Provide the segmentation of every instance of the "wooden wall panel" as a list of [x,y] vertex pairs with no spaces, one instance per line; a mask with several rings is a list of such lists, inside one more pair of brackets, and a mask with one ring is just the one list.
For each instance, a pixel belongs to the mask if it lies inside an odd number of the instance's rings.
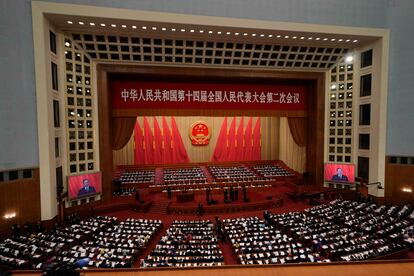
[[[183,116],[176,116],[175,119],[183,140],[184,145],[190,158],[191,162],[210,162],[213,154],[220,130],[225,117]],[[279,124],[280,118],[276,117],[261,117],[261,127],[262,149],[261,147],[262,160],[275,160],[279,159]],[[200,120],[206,122],[211,130],[211,134],[210,143],[205,146],[193,146],[189,137],[189,129],[193,123]],[[113,151],[113,158],[114,168],[119,165],[130,165],[134,164],[134,133],[130,140],[124,148],[117,151]],[[162,116],[156,116],[157,120],[162,130]],[[152,129],[153,127],[153,117],[146,117]],[[142,128],[143,126],[143,117],[138,117],[137,119]],[[166,116],[167,122],[171,129],[171,116]],[[236,117],[236,131],[239,125],[241,117]],[[228,117],[228,128],[230,127],[233,117]],[[245,127],[250,117],[244,117],[244,127]],[[253,117],[253,128],[256,121],[258,117]]]
[[280,150],[279,159],[283,161],[291,168],[301,173],[303,173],[306,169],[306,147],[301,147],[296,144],[291,134],[289,127],[287,118],[280,118],[280,133],[279,146]]
[[[34,168],[33,178],[16,180],[3,183],[0,183],[0,236],[4,236],[9,230],[10,226],[16,223],[19,224],[24,224],[28,222],[35,223],[40,220],[41,216],[40,205],[40,191],[39,170]],[[7,213],[16,213],[16,217],[7,221],[3,216]]]
[[[402,164],[394,164],[387,162],[385,169],[385,199],[386,203],[399,204],[408,204],[406,203],[414,204],[414,165]],[[402,188],[410,188],[412,192],[404,192]]]

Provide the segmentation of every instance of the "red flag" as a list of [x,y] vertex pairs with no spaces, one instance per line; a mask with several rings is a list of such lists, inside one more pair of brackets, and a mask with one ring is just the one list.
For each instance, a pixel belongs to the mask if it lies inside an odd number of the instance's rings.
[[227,160],[227,117],[225,117],[224,121],[223,121],[219,135],[217,139],[217,140],[214,152],[212,157],[212,161],[214,162],[225,161]]
[[164,116],[162,118],[163,139],[163,144],[164,142],[163,149],[163,156],[162,154],[163,159],[163,163],[169,164],[172,163],[172,157],[171,138],[171,134],[170,129]]
[[236,117],[233,117],[232,123],[231,123],[228,135],[228,152],[227,161],[235,161],[236,159]]
[[242,161],[244,157],[244,134],[244,117],[241,117],[241,118],[238,129],[237,128],[236,150],[235,161]]
[[138,120],[137,119],[134,129],[134,137],[135,145],[134,160],[134,164],[136,165],[140,164],[144,164],[144,159],[143,140],[143,135],[142,130],[139,124]]
[[152,118],[154,119],[153,123],[154,127],[154,162],[155,164],[159,164],[162,163],[162,150],[163,152],[162,144],[162,140],[163,140],[160,128],[157,120],[155,116]]
[[257,121],[254,128],[253,137],[253,149],[252,156],[253,160],[261,160],[261,134],[260,117],[258,117]]
[[253,145],[252,126],[252,118],[251,116],[247,124],[245,131],[244,139],[245,143],[244,158],[244,160],[253,160],[252,151],[253,153]]
[[144,160],[145,164],[154,164],[154,157],[153,140],[153,135],[149,124],[145,116],[144,119],[144,141],[145,139],[144,148]]
[[189,159],[185,148],[180,134],[174,117],[171,118],[172,128],[172,133],[173,149],[173,153],[174,159],[171,161],[181,163],[189,162]]

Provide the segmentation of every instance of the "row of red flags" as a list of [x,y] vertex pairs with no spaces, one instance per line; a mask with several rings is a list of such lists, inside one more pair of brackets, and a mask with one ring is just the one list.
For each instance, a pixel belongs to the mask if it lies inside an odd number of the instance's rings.
[[146,117],[144,117],[144,124],[143,131],[137,120],[135,127],[135,164],[140,164],[183,163],[190,162],[174,117],[171,117],[171,124],[172,128],[171,131],[164,116],[162,119],[162,132],[157,120],[154,116],[153,121],[153,127],[154,131],[153,133]]
[[253,130],[253,119],[250,117],[245,128],[244,127],[244,118],[242,117],[236,131],[236,118],[234,117],[228,130],[227,123],[227,116],[223,122],[213,155],[212,161],[216,162],[229,161],[256,160],[261,160],[261,143],[260,118],[258,118]]
[[[190,162],[187,152],[184,145],[174,117],[171,117],[171,129],[169,128],[166,118],[162,116],[162,132],[156,117],[153,118],[153,132],[146,116],[143,120],[143,130],[137,120],[134,131],[135,135],[135,154],[134,156],[135,164],[158,164],[185,163]],[[231,161],[254,160],[261,160],[261,143],[260,118],[257,119],[253,129],[253,120],[251,116],[244,127],[244,117],[241,118],[238,128],[236,130],[236,117],[233,118],[228,130],[228,118],[225,116],[216,144],[212,159],[215,162]]]

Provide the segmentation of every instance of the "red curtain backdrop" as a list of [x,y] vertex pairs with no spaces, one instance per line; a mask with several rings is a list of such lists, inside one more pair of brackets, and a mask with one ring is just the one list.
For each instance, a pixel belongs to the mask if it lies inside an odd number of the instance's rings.
[[163,156],[162,158],[163,152],[162,142],[163,140],[161,130],[160,128],[157,120],[156,117],[153,117],[154,133],[154,162],[155,164],[159,164],[163,162]]
[[301,118],[289,117],[288,119],[288,123],[290,131],[294,140],[297,145],[302,147],[306,146],[307,142],[307,118]]
[[253,143],[252,160],[261,160],[261,132],[260,117],[259,117],[256,122],[253,134]]
[[144,164],[145,162],[143,146],[143,135],[142,130],[139,124],[138,120],[136,120],[135,129],[134,128],[135,138],[134,136],[135,145],[134,164]]
[[153,146],[154,142],[153,135],[149,124],[145,116],[144,118],[144,148],[144,156],[145,164],[154,164],[154,150]]
[[244,153],[243,160],[253,160],[253,155],[252,157],[253,149],[253,145],[252,126],[252,117],[250,117],[248,122],[246,126],[244,138],[245,143],[244,146]]
[[227,160],[225,161],[235,161],[236,159],[236,117],[233,117],[228,134],[227,143],[228,151]]
[[214,152],[212,157],[212,161],[215,162],[226,161],[227,157],[227,117],[225,117],[220,130],[219,136],[218,136]]
[[173,163],[188,163],[189,159],[180,134],[174,117],[171,117],[172,128],[173,154]]
[[172,141],[170,128],[169,127],[167,123],[167,121],[165,117],[162,117],[162,123],[163,143],[163,163],[169,164],[172,163],[172,154],[171,141]]
[[126,117],[117,117],[112,119],[112,148],[113,150],[117,150],[121,149],[127,144],[130,139],[135,126],[136,118]]
[[235,160],[243,160],[244,156],[244,117],[242,117],[240,121],[239,126],[237,130],[237,133],[236,138],[237,136],[236,143],[236,151]]

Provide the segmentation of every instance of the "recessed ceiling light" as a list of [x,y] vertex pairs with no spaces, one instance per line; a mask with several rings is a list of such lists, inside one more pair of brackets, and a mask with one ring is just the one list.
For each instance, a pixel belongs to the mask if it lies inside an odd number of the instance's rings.
[[318,37],[316,38],[314,39],[318,41],[321,39]]
[[116,24],[111,24],[111,27],[116,27]]
[[292,39],[296,39],[297,37],[298,36],[293,36]]
[[181,29],[181,32],[185,32],[186,30],[185,29]]
[[354,43],[358,42],[358,40],[353,40]]
[[66,41],[68,42],[65,42],[65,46],[68,47],[70,47],[70,42]]
[[120,26],[123,28],[124,28],[128,27],[125,25]]
[[219,31],[218,30],[217,34],[221,34],[223,32]]
[[134,25],[133,24],[132,28],[135,29],[138,27]]
[[347,39],[346,42],[350,42],[350,39]]
[[67,21],[68,24],[73,24],[73,22],[71,21]]
[[107,25],[105,23],[101,23],[100,26],[105,27]]
[[146,26],[142,26],[142,29],[146,30],[148,28]]
[[251,35],[254,37],[257,35],[254,33]]
[[200,33],[204,33],[204,30],[199,30]]
[[79,24],[80,25],[84,25],[84,22],[80,21]]
[[284,36],[285,40],[286,39],[290,37],[287,35]]
[[272,38],[274,36],[271,34],[267,36],[270,38]]
[[341,42],[344,40],[342,39],[337,40],[340,42]]
[[333,38],[332,37],[331,41],[335,41],[337,39]]
[[299,38],[302,39],[302,40],[306,38],[302,36],[302,37]]
[[166,31],[166,28],[164,27],[161,28],[162,31]]
[[175,32],[177,30],[174,28],[172,28],[171,31]]
[[312,37],[308,37],[308,40],[312,40],[314,38]]
[[237,32],[234,34],[237,36],[240,34]]
[[214,32],[210,30],[210,31],[207,32],[210,34],[212,34]]
[[194,33],[194,30],[192,29],[189,31],[192,33]]
[[157,30],[157,28],[156,27],[152,27],[152,30]]
[[277,35],[277,38],[280,38],[281,36],[282,35]]
[[91,26],[95,26],[95,23],[91,22],[88,24]]
[[332,84],[331,87],[332,90],[336,89],[337,85],[336,87],[336,84]]
[[264,34],[260,34],[260,37],[264,37],[265,35]]
[[353,57],[354,56],[350,55],[346,57],[345,60],[347,63],[351,63],[353,61]]
[[247,33],[243,33],[244,36],[247,36],[249,34]]
[[230,32],[226,32],[227,35],[230,35],[232,33]]

